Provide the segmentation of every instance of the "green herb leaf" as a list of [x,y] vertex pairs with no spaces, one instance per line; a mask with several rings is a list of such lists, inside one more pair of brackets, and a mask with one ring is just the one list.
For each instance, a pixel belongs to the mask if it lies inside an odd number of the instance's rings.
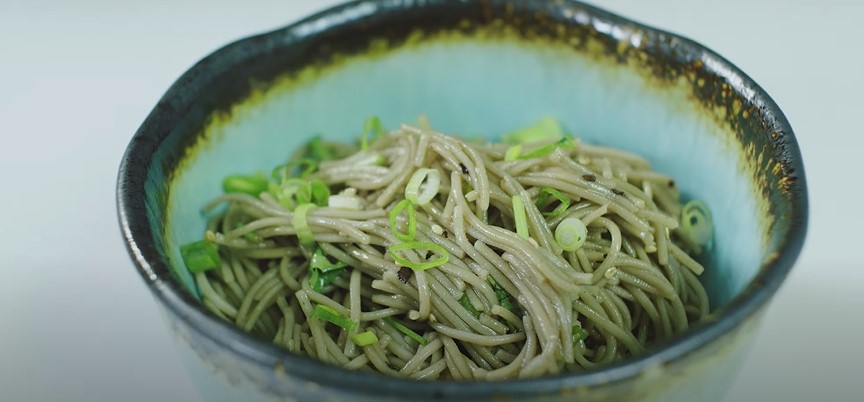
[[329,260],[323,250],[317,248],[313,254],[309,265],[310,273],[309,283],[313,290],[320,293],[322,289],[329,285],[344,272],[347,265],[341,262],[334,263]]

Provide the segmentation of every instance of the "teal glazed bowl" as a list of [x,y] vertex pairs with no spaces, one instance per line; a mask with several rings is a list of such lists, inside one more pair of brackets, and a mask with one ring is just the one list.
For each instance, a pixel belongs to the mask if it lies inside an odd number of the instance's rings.
[[[117,193],[120,226],[134,264],[158,302],[174,335],[176,346],[203,398],[209,401],[464,401],[720,401],[733,380],[769,303],[796,260],[805,237],[808,205],[803,164],[793,132],[779,108],[755,82],[724,58],[694,42],[574,1],[363,0],[341,5],[275,31],[237,41],[211,54],[186,72],[165,94],[131,140],[120,168]],[[206,312],[199,303],[198,290],[180,260],[178,245],[199,239],[206,224],[199,207],[221,192],[221,177],[238,172],[250,172],[275,166],[316,132],[341,141],[356,138],[364,119],[375,113],[392,127],[425,114],[438,130],[452,134],[496,136],[551,114],[585,141],[625,149],[648,157],[655,169],[673,176],[685,194],[706,201],[715,218],[715,246],[702,279],[712,299],[712,318],[681,336],[627,361],[583,372],[523,380],[492,383],[444,381],[420,382],[346,370],[289,353],[244,333]]]

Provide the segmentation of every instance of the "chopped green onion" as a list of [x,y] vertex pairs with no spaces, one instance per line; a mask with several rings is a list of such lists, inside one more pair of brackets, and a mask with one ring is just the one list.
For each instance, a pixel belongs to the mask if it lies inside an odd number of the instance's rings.
[[357,324],[344,315],[329,307],[320,304],[315,306],[312,315],[313,317],[327,321],[347,330],[352,330],[356,328]]
[[268,190],[274,197],[280,205],[289,210],[293,210],[297,204],[297,193],[301,191],[307,183],[305,180],[294,178],[288,178],[281,183],[281,185],[271,182],[268,185]]
[[[258,243],[261,239],[255,231],[246,232],[243,236],[246,240],[252,243]],[[237,222],[235,225],[235,229],[239,229],[245,225],[241,222]]]
[[311,186],[309,182],[305,182],[300,186],[299,186],[294,194],[294,196],[298,205],[300,204],[315,203],[312,201]]
[[684,205],[681,212],[681,231],[685,238],[696,245],[703,246],[708,244],[712,240],[713,222],[712,217],[706,204],[698,200],[691,200]]
[[222,186],[225,193],[245,193],[257,197],[260,193],[267,191],[269,180],[262,174],[252,176],[234,175],[225,177],[222,183]]
[[310,158],[299,158],[291,162],[277,166],[272,170],[271,175],[273,179],[278,182],[283,182],[292,177],[296,177],[305,178],[318,169],[318,162]]
[[358,210],[362,209],[362,203],[360,198],[356,196],[342,195],[331,195],[328,199],[328,206],[332,208],[344,209],[349,210]]
[[503,142],[511,144],[522,144],[560,138],[564,133],[562,128],[558,120],[551,117],[544,117],[534,124],[530,126],[511,132],[503,136]]
[[471,302],[467,295],[467,293],[463,293],[462,297],[459,299],[459,303],[472,315],[476,318],[479,318],[480,314],[478,310],[474,306]]
[[438,192],[440,185],[440,172],[435,169],[421,168],[414,173],[407,184],[405,192],[405,197],[416,205],[421,206],[426,204],[433,199]]
[[389,317],[383,319],[383,321],[397,330],[407,336],[421,345],[426,345],[430,342],[428,340],[414,331],[404,325]]
[[315,242],[312,231],[307,222],[307,215],[309,210],[315,208],[315,204],[301,204],[295,210],[292,219],[292,223],[295,229],[298,238],[301,244],[305,246],[308,246]]
[[326,144],[324,144],[321,138],[321,134],[315,136],[308,142],[307,147],[309,156],[313,159],[319,161],[335,159],[334,158],[333,154]]
[[327,206],[329,202],[330,190],[328,186],[322,181],[318,179],[309,180],[294,178],[288,178],[279,185],[272,182],[269,183],[268,191],[272,194],[279,204],[289,210],[293,210],[296,205],[310,203],[319,206]]
[[500,306],[510,311],[514,311],[514,306],[513,302],[512,297],[492,276],[488,276],[488,281],[492,287]]
[[346,264],[341,262],[334,263],[329,260],[326,255],[322,249],[318,248],[313,254],[310,263],[310,268],[318,270],[322,272],[327,272],[341,269],[346,267]]
[[[390,255],[397,264],[416,270],[424,270],[445,264],[449,259],[449,253],[442,247],[436,244],[428,242],[421,242],[413,241],[397,244],[389,248]],[[425,250],[439,255],[439,257],[422,263],[415,263],[399,255],[399,252],[407,250],[420,251]]]
[[[400,240],[406,242],[414,241],[416,233],[416,218],[413,204],[409,199],[405,199],[396,204],[396,205],[391,211],[389,215],[389,222],[392,233]],[[397,220],[402,210],[406,210],[408,219],[408,227],[407,232],[400,232],[397,227]]]
[[243,237],[248,241],[252,243],[257,243],[261,241],[261,237],[253,231],[251,231],[246,233]]
[[589,334],[589,333],[582,328],[581,325],[577,324],[572,327],[572,332],[573,342],[576,343],[583,341],[588,338]]
[[180,250],[181,256],[188,270],[192,273],[198,273],[219,267],[221,263],[217,245],[206,240],[202,240],[185,244],[180,246]]
[[368,138],[369,134],[373,134],[373,140],[385,134],[385,131],[380,120],[377,116],[370,116],[364,123],[363,133],[361,135],[361,150],[368,150],[369,142]]
[[548,200],[549,196],[551,196],[558,200],[560,203],[552,212],[544,212],[542,213],[545,217],[552,218],[559,216],[568,209],[572,201],[555,189],[550,187],[542,187],[535,204],[539,209],[545,206]]
[[309,283],[313,290],[320,293],[322,289],[329,285],[344,272],[346,266],[343,262],[332,263],[321,249],[317,248],[312,257],[309,266],[310,274]]
[[312,197],[313,202],[317,205],[322,206],[328,205],[329,198],[330,194],[330,189],[322,180],[315,179],[310,182]]
[[507,161],[511,161],[519,159],[522,150],[522,146],[521,144],[517,144],[512,146],[507,149],[504,160]]
[[568,135],[555,142],[540,146],[532,150],[519,155],[519,159],[527,159],[543,157],[547,156],[560,147],[568,150],[572,150],[574,146],[574,138]]
[[529,239],[529,233],[527,220],[527,216],[525,206],[521,198],[518,194],[511,197],[514,214],[515,225],[517,234],[524,239]]
[[278,165],[271,170],[271,175],[272,179],[278,183],[282,182],[291,176],[289,170],[292,164],[290,162],[288,163]]
[[375,333],[371,331],[364,331],[366,332],[356,334],[351,336],[351,340],[358,346],[363,347],[371,345],[377,343],[378,339]]
[[574,218],[568,218],[559,223],[555,231],[555,240],[561,248],[567,251],[574,251],[580,248],[584,243],[587,237],[587,227],[580,219]]
[[295,194],[298,204],[312,203],[318,206],[327,206],[330,195],[330,189],[324,182],[318,179],[311,179],[313,180],[306,181],[298,188]]

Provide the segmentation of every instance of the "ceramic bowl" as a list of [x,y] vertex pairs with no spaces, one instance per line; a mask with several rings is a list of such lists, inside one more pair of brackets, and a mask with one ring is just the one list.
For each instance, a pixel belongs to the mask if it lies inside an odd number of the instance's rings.
[[[394,401],[398,400],[545,401],[714,401],[722,399],[744,357],[766,307],[796,260],[805,236],[808,205],[803,165],[793,132],[779,108],[759,86],[726,59],[694,42],[574,1],[365,0],[338,6],[281,29],[238,41],[211,54],[186,72],[166,93],[131,140],[119,172],[118,197],[119,221],[133,262],[161,308],[175,336],[177,347],[204,399],[211,401]],[[715,217],[715,248],[702,279],[712,298],[713,319],[668,342],[622,363],[578,373],[498,383],[418,382],[344,370],[286,352],[240,331],[207,313],[199,304],[196,287],[180,261],[178,245],[200,238],[205,222],[199,207],[220,192],[220,181],[225,175],[268,168],[285,160],[290,151],[318,132],[335,139],[357,138],[363,120],[374,113],[389,123],[413,122],[424,113],[438,130],[454,134],[494,136],[551,114],[585,141],[625,149],[647,156],[655,169],[674,176],[684,193],[706,201]]]

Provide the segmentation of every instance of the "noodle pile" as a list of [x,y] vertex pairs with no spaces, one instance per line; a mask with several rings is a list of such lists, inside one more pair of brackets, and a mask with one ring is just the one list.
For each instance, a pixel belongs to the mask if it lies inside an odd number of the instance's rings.
[[[704,268],[690,256],[703,252],[700,244],[686,240],[678,219],[682,212],[679,192],[672,179],[656,172],[642,158],[618,150],[553,139],[525,143],[516,148],[504,143],[469,143],[434,131],[420,123],[421,128],[406,125],[357,149],[328,145],[331,159],[319,161],[294,181],[300,186],[312,180],[326,184],[329,204],[301,207],[280,202],[278,183],[269,182],[270,191],[225,193],[206,207],[207,211],[219,210],[211,219],[204,241],[218,248],[218,262],[209,270],[194,273],[204,304],[215,315],[292,352],[348,368],[417,379],[494,380],[534,377],[604,365],[637,355],[705,318],[710,310],[706,292],[696,277]],[[574,217],[587,228],[583,244],[571,252],[564,249],[554,235],[559,224]],[[406,202],[406,186],[430,195],[428,202]]]

